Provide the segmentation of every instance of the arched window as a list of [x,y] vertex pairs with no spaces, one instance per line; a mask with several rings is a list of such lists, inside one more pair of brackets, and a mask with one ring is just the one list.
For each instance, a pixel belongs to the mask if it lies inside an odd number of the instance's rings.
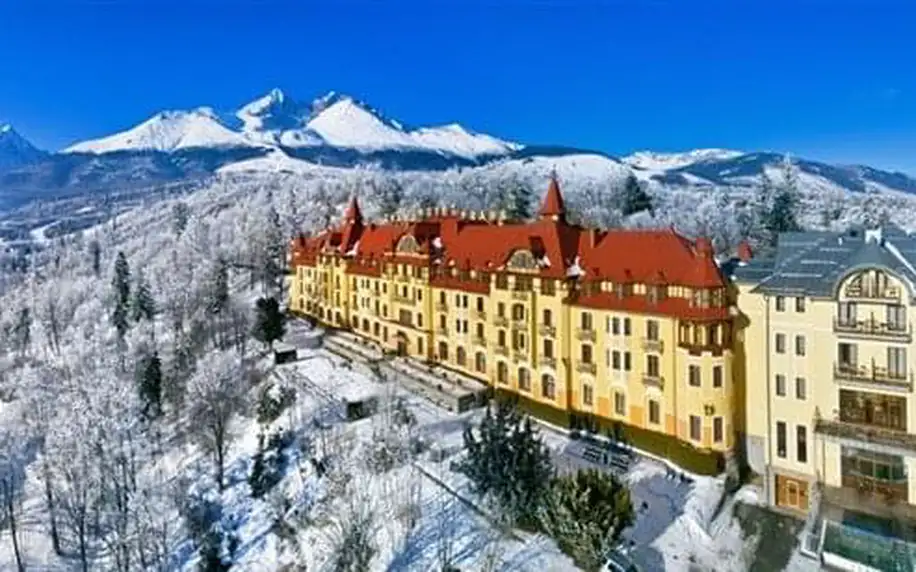
[[419,250],[419,246],[416,240],[413,236],[408,234],[403,236],[398,242],[396,247],[396,251],[400,253],[415,253]]
[[462,366],[462,367],[466,365],[466,353],[463,347],[458,347],[456,351],[456,361],[457,365]]
[[537,262],[533,255],[530,251],[522,249],[512,253],[507,264],[508,267],[513,269],[528,270],[537,270],[538,266]]
[[499,362],[497,368],[497,381],[502,384],[508,384],[508,368],[505,362]]
[[512,306],[512,320],[525,320],[525,307],[521,304],[516,304]]
[[448,359],[448,345],[444,342],[440,342],[438,346],[438,356],[440,360],[444,361]]
[[475,362],[475,367],[476,371],[481,373],[485,373],[486,369],[486,356],[483,352],[476,353]]
[[519,368],[518,373],[518,381],[519,389],[526,392],[530,391],[530,375],[528,370],[524,368]]
[[542,397],[553,400],[555,397],[555,384],[554,380],[552,376],[548,374],[543,374],[541,380],[541,385]]

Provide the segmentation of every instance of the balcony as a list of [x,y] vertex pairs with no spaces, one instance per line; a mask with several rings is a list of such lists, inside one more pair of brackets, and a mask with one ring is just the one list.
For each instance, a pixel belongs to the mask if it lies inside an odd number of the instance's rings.
[[520,320],[512,320],[511,326],[513,330],[523,330],[527,328],[528,324],[527,320],[522,319]]
[[448,336],[448,328],[438,327],[436,330],[436,335],[446,337]]
[[581,373],[585,373],[593,375],[596,373],[597,368],[595,362],[579,362],[576,367],[577,372]]
[[879,322],[875,320],[853,321],[834,319],[833,329],[835,333],[846,336],[851,336],[891,341],[908,343],[912,341],[912,326]]
[[486,321],[486,312],[482,310],[474,310],[473,313],[473,318],[477,320],[484,321]]
[[529,301],[531,294],[531,292],[527,291],[514,290],[512,293],[512,299],[520,301]]
[[839,383],[845,382],[857,384],[877,386],[908,391],[912,390],[914,377],[913,372],[899,372],[891,370],[885,367],[877,366],[873,363],[870,367],[865,365],[834,363],[834,380]]
[[579,328],[576,332],[576,336],[577,340],[581,341],[585,341],[594,342],[596,339],[596,331],[592,329],[583,329]]
[[500,327],[504,328],[508,327],[509,322],[507,318],[503,316],[497,316],[493,318],[493,323],[496,327]]
[[513,350],[513,363],[522,363],[528,361],[528,353],[524,350]]
[[644,373],[642,379],[643,384],[649,387],[655,387],[661,390],[664,390],[664,378],[658,374]]
[[642,338],[642,347],[643,351],[648,352],[662,353],[664,350],[664,341],[656,339]]
[[498,346],[494,348],[494,352],[498,355],[505,356],[507,357],[509,354],[509,350],[507,346]]
[[864,300],[885,301],[892,301],[900,299],[900,289],[896,286],[889,286],[879,287],[873,284],[868,284],[864,286],[860,284],[849,284],[844,291],[846,297]]
[[882,446],[892,448],[896,450],[903,450],[903,454],[911,454],[916,451],[916,435],[904,431],[876,425],[861,424],[842,421],[837,417],[830,419],[821,417],[815,413],[814,432],[837,440]]
[[556,337],[556,327],[551,325],[542,324],[538,326],[538,335],[545,337]]
[[538,356],[538,362],[539,364],[547,367],[555,369],[556,367],[556,358],[551,356]]
[[399,295],[396,294],[392,296],[394,302],[403,305],[407,305],[412,306],[416,303],[412,298]]
[[473,345],[482,347],[486,347],[487,343],[486,339],[482,337],[474,337],[473,342],[472,340]]
[[440,302],[435,305],[435,311],[438,312],[447,312],[448,310],[448,305]]

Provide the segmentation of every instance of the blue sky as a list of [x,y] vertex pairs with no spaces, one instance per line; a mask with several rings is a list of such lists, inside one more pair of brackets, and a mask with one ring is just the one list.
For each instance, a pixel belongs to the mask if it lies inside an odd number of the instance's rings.
[[9,0],[0,4],[0,116],[41,147],[55,148],[129,127],[160,110],[208,105],[221,109],[234,108],[277,86],[295,97],[310,99],[332,89],[352,94],[407,124],[421,125],[457,121],[470,128],[522,142],[560,144],[624,154],[644,147],[662,151],[706,147],[786,151],[809,158],[864,163],[916,173],[916,4],[910,0],[669,0],[538,0],[312,1],[170,0]]

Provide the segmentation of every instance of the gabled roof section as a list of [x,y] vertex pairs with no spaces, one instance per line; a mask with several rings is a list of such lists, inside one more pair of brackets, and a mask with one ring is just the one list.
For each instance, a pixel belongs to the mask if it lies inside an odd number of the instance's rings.
[[357,222],[362,223],[363,217],[359,205],[358,200],[356,195],[353,195],[350,201],[348,208],[346,212],[345,219],[348,222]]

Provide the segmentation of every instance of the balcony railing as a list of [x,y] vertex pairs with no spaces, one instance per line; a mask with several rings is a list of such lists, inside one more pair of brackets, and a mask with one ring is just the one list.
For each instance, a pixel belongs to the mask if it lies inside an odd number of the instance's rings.
[[524,350],[513,350],[513,359],[514,363],[528,362],[528,353]]
[[482,337],[474,337],[473,342],[474,346],[486,347],[487,343],[486,339]]
[[448,328],[438,327],[436,330],[436,335],[443,336],[448,336]]
[[509,354],[509,350],[507,346],[497,346],[494,348],[494,352],[498,355],[504,356],[508,356]]
[[883,323],[872,319],[861,321],[834,319],[834,332],[841,334],[852,335],[893,341],[908,342],[912,341],[912,326],[904,324]]
[[481,310],[474,310],[473,315],[474,319],[485,321],[486,319],[486,312]]
[[847,382],[886,386],[891,388],[911,390],[913,386],[914,376],[913,372],[900,372],[872,364],[871,366],[852,364],[834,363],[834,379],[838,382]]
[[596,331],[592,329],[583,329],[579,328],[576,332],[576,336],[577,340],[582,341],[589,341],[594,342],[596,339]]
[[658,374],[644,373],[642,377],[643,384],[647,386],[654,387],[663,390],[664,388],[664,378]]
[[513,330],[522,330],[527,328],[528,324],[527,320],[521,319],[514,319],[511,324]]
[[556,326],[551,325],[542,324],[538,326],[538,331],[539,335],[547,337],[556,337]]
[[526,301],[530,299],[531,292],[527,291],[514,290],[512,293],[512,299],[520,301]]
[[576,368],[579,373],[586,373],[594,375],[597,369],[595,362],[579,362]]
[[448,305],[440,302],[435,305],[435,311],[440,312],[447,312],[448,310]]
[[647,352],[651,352],[662,353],[664,350],[664,341],[656,339],[642,338],[642,346],[643,350]]
[[493,324],[498,327],[504,327],[502,328],[508,327],[508,319],[504,316],[495,316],[493,319]]
[[880,288],[875,285],[869,285],[863,286],[860,284],[850,284],[845,289],[845,295],[850,298],[854,298],[870,300],[898,300],[900,297],[900,289],[896,286],[885,286]]
[[538,356],[538,364],[551,368],[556,368],[556,358],[551,356]]
[[408,305],[412,306],[416,303],[412,298],[403,296],[395,294],[393,297],[394,302],[404,305]]
[[837,417],[825,418],[816,414],[814,421],[814,431],[825,436],[867,444],[873,444],[896,448],[911,452],[916,452],[916,434],[912,434],[905,431],[882,426],[854,423],[842,421]]

